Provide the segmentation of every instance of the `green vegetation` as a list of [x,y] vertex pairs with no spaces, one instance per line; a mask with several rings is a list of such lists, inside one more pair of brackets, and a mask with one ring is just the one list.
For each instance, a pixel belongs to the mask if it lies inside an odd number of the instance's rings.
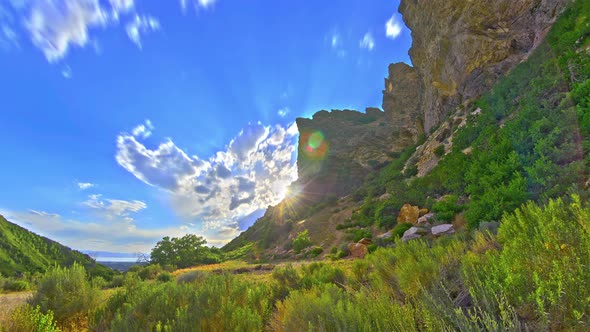
[[529,201],[514,213],[503,216],[498,236],[478,232],[471,236],[461,234],[432,241],[415,240],[405,243],[398,240],[394,248],[380,248],[362,260],[330,264],[317,262],[297,267],[286,265],[277,267],[262,280],[250,275],[221,274],[193,271],[180,275],[175,282],[166,271],[161,273],[158,282],[141,280],[134,271],[127,273],[123,286],[102,303],[96,302],[96,291],[85,277],[83,267],[77,264],[68,269],[55,268],[45,276],[30,305],[17,309],[4,326],[8,331],[29,331],[13,327],[46,325],[49,332],[87,324],[89,329],[103,331],[192,331],[215,330],[261,331],[267,328],[277,331],[325,330],[394,331],[517,331],[521,329],[535,331],[589,330],[590,326],[590,239],[590,208],[576,194],[565,199],[551,200],[544,207]]
[[168,265],[175,266],[178,268],[183,268],[203,264],[213,264],[221,261],[221,254],[219,250],[215,248],[210,248],[205,246],[206,240],[202,237],[192,234],[188,234],[180,238],[174,238],[164,237],[152,250],[150,255],[152,264],[158,264],[163,266]]
[[97,263],[88,256],[79,252],[66,247],[56,242],[41,236],[35,234],[19,226],[9,222],[0,215],[0,274],[6,276],[13,276],[22,275],[26,273],[35,273],[44,272],[51,267],[55,265],[64,266],[70,266],[76,262],[83,264],[91,275],[101,276],[109,281],[114,273],[111,269]]
[[297,234],[296,238],[293,239],[292,244],[293,249],[295,253],[299,253],[304,249],[312,245],[312,242],[309,236],[308,230],[305,230]]

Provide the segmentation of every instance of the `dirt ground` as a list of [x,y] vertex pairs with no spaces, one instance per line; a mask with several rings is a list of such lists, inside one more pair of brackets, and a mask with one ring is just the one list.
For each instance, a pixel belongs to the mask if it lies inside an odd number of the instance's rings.
[[26,301],[32,294],[32,291],[18,292],[14,293],[0,294],[0,327],[4,321],[9,317],[11,311],[15,308],[26,303]]

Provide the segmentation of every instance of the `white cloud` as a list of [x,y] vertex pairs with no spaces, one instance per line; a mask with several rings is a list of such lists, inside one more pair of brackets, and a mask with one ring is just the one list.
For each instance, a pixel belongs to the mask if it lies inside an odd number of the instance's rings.
[[332,35],[331,40],[331,47],[334,48],[338,48],[341,44],[341,38],[339,34],[336,33]]
[[127,222],[132,222],[135,220],[131,217],[131,213],[135,213],[147,208],[147,206],[144,202],[136,200],[131,201],[112,199],[103,199],[101,194],[88,195],[88,200],[84,201],[83,205],[92,209],[100,215],[108,220],[116,220],[118,219]]
[[287,107],[286,107],[279,109],[277,113],[280,117],[285,117],[290,111],[291,110]]
[[195,8],[195,10],[199,10],[197,9],[202,8],[206,9],[214,5],[217,0],[180,0],[180,4],[183,11],[183,13],[187,9],[189,2],[191,2]]
[[49,62],[54,62],[64,57],[67,53],[70,45],[76,45],[80,47],[84,47],[88,41],[88,29],[92,27],[101,26],[105,26],[108,21],[108,15],[100,5],[98,0],[65,0],[61,1],[41,0],[32,1],[31,10],[25,25],[31,36],[32,41],[35,46],[42,50],[45,56]]
[[[197,223],[208,239],[219,241],[228,241],[228,234],[239,232],[238,220],[262,208],[278,203],[285,196],[287,186],[297,178],[295,156],[297,129],[294,123],[288,129],[281,126],[265,126],[259,123],[248,125],[232,140],[224,150],[216,153],[206,161],[194,155],[190,156],[174,144],[172,140],[167,140],[154,149],[147,148],[134,136],[127,133],[120,134],[118,138],[116,159],[121,166],[145,183],[162,189],[169,194],[174,209],[184,220]],[[233,233],[227,227],[234,229]]]
[[396,17],[396,15],[394,15],[385,23],[386,36],[391,39],[395,39],[400,35],[402,30],[402,26],[400,22]]
[[70,79],[72,76],[72,70],[70,66],[66,65],[67,66],[64,66],[61,72],[62,76],[67,79]]
[[154,130],[155,129],[152,123],[148,118],[144,123],[137,126],[132,130],[132,134],[136,137],[147,138],[152,135],[152,130]]
[[122,12],[127,12],[134,8],[134,0],[109,0],[110,3],[112,8],[115,13]]
[[367,32],[363,37],[360,42],[359,45],[361,48],[365,48],[369,50],[373,50],[375,46],[375,41],[371,33],[369,32]]
[[80,190],[86,190],[95,187],[96,185],[92,183],[86,182],[78,182],[77,184]]
[[141,35],[150,32],[158,31],[160,29],[160,25],[159,21],[155,18],[151,16],[142,16],[136,15],[133,20],[126,25],[126,30],[127,34],[131,41],[135,43],[140,49],[142,48],[141,39]]
[[131,21],[124,27],[134,43],[141,47],[141,34],[160,29],[160,24],[154,17],[137,13],[135,7],[135,0],[11,0],[8,5],[13,11],[7,10],[0,6],[0,48],[18,44],[20,31],[16,31],[19,24],[23,21],[24,33],[29,35],[33,45],[42,51],[47,60],[52,63],[58,62],[65,57],[73,47],[85,48],[90,43],[96,50],[99,43],[90,36],[93,30],[119,25],[120,17],[128,17]]

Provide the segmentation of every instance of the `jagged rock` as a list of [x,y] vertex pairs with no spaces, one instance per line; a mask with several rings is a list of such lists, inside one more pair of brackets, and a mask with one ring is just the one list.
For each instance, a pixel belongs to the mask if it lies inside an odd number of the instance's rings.
[[421,217],[429,213],[429,210],[426,208],[422,208],[420,209],[419,210],[419,216]]
[[440,122],[448,112],[464,101],[477,97],[489,88],[498,78],[524,59],[540,42],[565,5],[568,0],[504,0],[482,1],[446,0],[402,0],[399,9],[407,26],[412,30],[412,47],[409,53],[422,84],[423,89],[421,95],[424,124],[424,129],[428,132]]
[[362,238],[361,240],[356,243],[367,245],[368,245],[372,244],[372,240],[367,238]]
[[410,205],[411,204],[404,204],[401,209],[398,215],[397,220],[398,223],[402,223],[402,222],[415,224],[416,223],[418,219],[420,214],[420,210],[419,207]]
[[347,246],[351,256],[355,258],[364,258],[368,253],[368,249],[366,245],[359,243],[351,243]]
[[416,227],[412,227],[409,229],[405,231],[402,237],[403,242],[404,241],[410,241],[408,240],[416,239],[428,234],[428,230],[423,228]]
[[452,224],[443,224],[432,227],[431,231],[432,235],[437,236],[454,234],[455,232],[454,228]]
[[428,213],[418,218],[417,223],[419,225],[421,225],[429,223],[430,219],[434,218],[434,214],[432,213]]

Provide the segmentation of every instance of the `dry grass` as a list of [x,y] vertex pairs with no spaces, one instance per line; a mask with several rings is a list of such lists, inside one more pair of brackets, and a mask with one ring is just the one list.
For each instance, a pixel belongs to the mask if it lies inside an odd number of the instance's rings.
[[0,327],[8,319],[12,310],[20,306],[25,304],[28,298],[32,296],[32,291],[26,291],[24,292],[19,292],[3,294],[0,294]]

